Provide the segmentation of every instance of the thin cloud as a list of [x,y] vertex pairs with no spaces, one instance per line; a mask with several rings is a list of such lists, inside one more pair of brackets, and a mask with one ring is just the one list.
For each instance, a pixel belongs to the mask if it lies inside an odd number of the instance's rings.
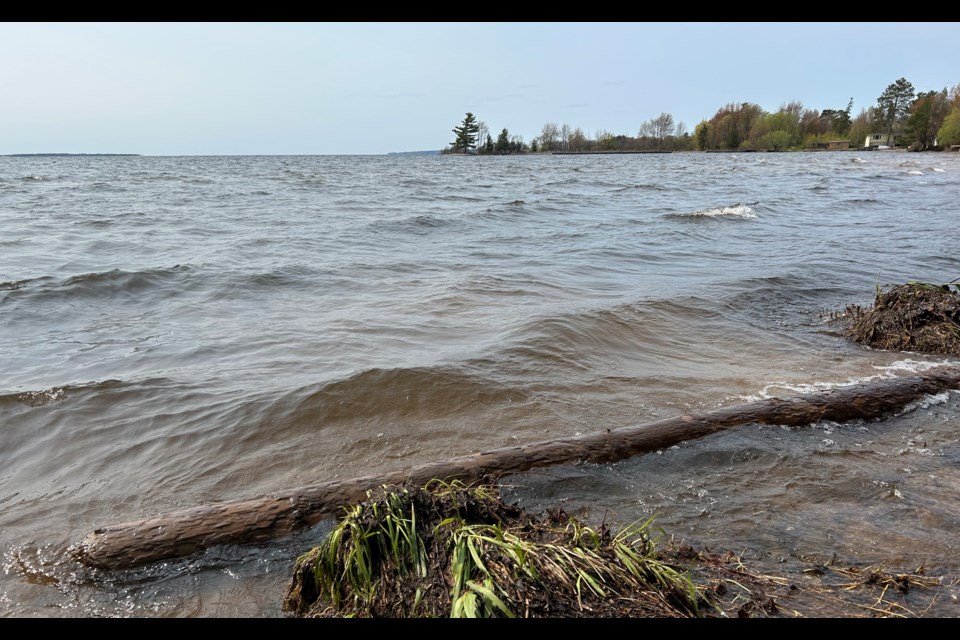
[[425,97],[428,95],[425,93],[413,92],[388,92],[390,93],[381,94],[374,96],[377,99],[387,99],[410,98],[414,98]]

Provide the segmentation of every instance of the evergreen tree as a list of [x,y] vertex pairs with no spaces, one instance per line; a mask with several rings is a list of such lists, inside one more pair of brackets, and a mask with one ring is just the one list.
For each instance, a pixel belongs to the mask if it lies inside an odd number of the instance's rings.
[[888,86],[877,100],[877,120],[887,126],[889,144],[893,146],[893,135],[894,127],[905,119],[908,114],[915,95],[915,91],[913,85],[902,77]]
[[853,103],[853,99],[851,98],[845,110],[824,109],[821,113],[820,118],[829,122],[832,133],[839,136],[843,136],[847,134],[851,126],[851,114]]
[[461,124],[452,130],[455,133],[456,137],[452,144],[453,150],[456,152],[469,153],[475,146],[480,126],[475,117],[472,113],[467,112],[464,119]]
[[503,128],[498,136],[495,149],[497,154],[506,154],[510,149],[510,139],[508,129]]

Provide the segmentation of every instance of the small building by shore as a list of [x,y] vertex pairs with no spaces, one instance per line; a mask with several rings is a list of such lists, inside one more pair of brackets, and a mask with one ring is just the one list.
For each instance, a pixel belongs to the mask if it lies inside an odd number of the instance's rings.
[[871,148],[878,149],[896,147],[898,140],[901,136],[900,134],[895,134],[891,135],[886,133],[873,133],[866,136],[864,144],[864,148]]
[[844,139],[842,140],[833,140],[813,143],[809,148],[811,150],[850,150],[850,144],[849,140]]

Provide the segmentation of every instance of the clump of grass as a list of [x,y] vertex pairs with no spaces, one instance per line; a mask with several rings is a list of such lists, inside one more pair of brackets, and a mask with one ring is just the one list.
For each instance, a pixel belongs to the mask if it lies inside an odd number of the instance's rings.
[[435,480],[423,487],[385,486],[367,493],[368,501],[344,508],[344,516],[319,546],[298,557],[283,607],[297,617],[917,617],[953,615],[958,578],[927,577],[922,566],[913,571],[892,573],[877,565],[860,568],[837,565],[835,556],[825,563],[800,557],[801,567],[782,574],[783,565],[757,562],[749,568],[740,556],[660,543],[662,532],[654,536],[652,517],[614,531],[605,524],[593,528],[558,510],[540,519],[502,501],[496,488]]
[[331,617],[596,617],[628,616],[699,617],[706,602],[702,592],[685,573],[659,558],[651,519],[626,526],[615,533],[604,526],[594,529],[561,512],[542,521],[502,502],[496,489],[489,486],[468,487],[459,482],[433,481],[423,488],[385,486],[369,494],[366,502],[348,507],[343,518],[319,546],[298,557],[284,607],[298,616]]

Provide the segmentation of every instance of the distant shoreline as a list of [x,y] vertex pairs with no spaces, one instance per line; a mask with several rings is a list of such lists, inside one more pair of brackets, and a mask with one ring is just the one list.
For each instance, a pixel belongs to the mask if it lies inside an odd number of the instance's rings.
[[142,154],[110,153],[15,153],[13,154],[1,154],[5,157],[72,157],[76,156],[93,157],[113,157],[117,156],[130,157],[136,157]]

